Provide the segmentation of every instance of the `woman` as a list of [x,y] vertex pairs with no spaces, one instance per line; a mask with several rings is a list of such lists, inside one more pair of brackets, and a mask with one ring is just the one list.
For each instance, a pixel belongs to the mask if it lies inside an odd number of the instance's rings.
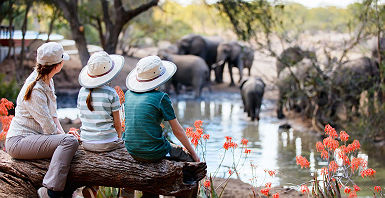
[[37,49],[37,64],[34,70],[26,80],[17,98],[17,105],[15,111],[15,116],[12,121],[6,139],[5,147],[8,154],[16,159],[39,159],[52,158],[47,172],[43,180],[43,187],[38,190],[39,197],[60,197],[65,186],[67,176],[72,159],[79,145],[78,141],[79,135],[75,131],[70,134],[65,134],[59,121],[58,121],[56,109],[57,108],[55,91],[52,77],[62,70],[64,60],[69,60],[69,55],[64,52],[63,47],[59,44],[54,42],[50,42],[44,44]]

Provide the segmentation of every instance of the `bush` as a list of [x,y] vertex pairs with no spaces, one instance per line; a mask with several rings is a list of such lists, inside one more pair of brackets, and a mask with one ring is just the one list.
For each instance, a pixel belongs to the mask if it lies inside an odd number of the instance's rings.
[[14,103],[16,102],[17,97],[20,90],[19,86],[16,81],[14,79],[9,82],[7,82],[4,80],[5,76],[5,74],[0,74],[0,98],[6,98]]

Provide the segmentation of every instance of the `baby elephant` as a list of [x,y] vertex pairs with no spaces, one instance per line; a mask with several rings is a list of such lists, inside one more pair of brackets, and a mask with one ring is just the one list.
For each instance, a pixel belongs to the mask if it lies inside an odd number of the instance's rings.
[[258,121],[260,119],[259,115],[263,97],[264,93],[265,84],[261,78],[248,78],[250,79],[243,80],[240,85],[241,93],[242,98],[244,106],[244,111],[247,112],[249,117],[251,117],[251,120],[254,121],[255,117]]

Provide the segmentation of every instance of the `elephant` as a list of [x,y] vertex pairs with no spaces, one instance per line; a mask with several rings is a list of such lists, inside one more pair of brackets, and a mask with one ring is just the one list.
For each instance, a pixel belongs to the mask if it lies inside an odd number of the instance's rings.
[[[377,41],[376,44],[373,46],[372,51],[372,57],[376,59],[378,60],[376,61],[379,61],[379,57],[378,55],[380,54],[381,56],[381,60],[384,61],[385,59],[385,37],[381,37],[383,38],[380,38],[379,43]],[[380,53],[379,52],[378,54],[378,50],[380,50]]]
[[232,68],[232,67],[236,67],[239,69],[239,73],[240,77],[239,82],[241,82],[242,81],[245,56],[245,52],[242,45],[235,41],[231,41],[233,42],[224,42],[219,45],[217,51],[217,61],[214,66],[215,68],[216,82],[218,83],[222,83],[223,81],[223,73],[225,64],[227,63],[231,80],[230,86],[234,86],[235,84],[233,79]]
[[248,75],[251,76],[251,68],[253,64],[254,58],[254,50],[250,47],[244,46],[243,49],[244,54],[243,58],[244,68],[248,68]]
[[158,55],[161,59],[173,62],[177,67],[177,71],[171,79],[171,83],[174,87],[176,94],[179,94],[179,85],[192,86],[195,93],[195,98],[201,97],[201,93],[204,86],[208,87],[210,90],[210,83],[208,80],[209,70],[205,61],[201,57],[193,55],[184,55],[170,54],[165,52],[159,51]]
[[265,85],[264,81],[260,78],[259,78],[251,77],[253,78],[246,79],[242,81],[240,85],[241,95],[244,107],[244,112],[247,112],[248,115],[251,119],[251,121],[254,121],[255,119],[260,120],[259,113],[260,115],[260,110],[263,98]]
[[299,47],[297,46],[293,46],[295,47],[290,47],[282,51],[282,52],[277,59],[277,60],[276,64],[277,76],[279,76],[281,72],[285,67],[289,67],[294,65],[296,64],[305,58],[308,58],[316,61],[316,55],[314,51],[309,51],[303,50]]
[[308,114],[311,102],[308,97],[309,93],[315,95],[316,103],[324,103],[326,91],[318,88],[320,82],[323,82],[323,76],[313,65],[309,60],[303,60],[294,66],[296,67],[287,67],[283,69],[277,79],[276,86],[278,87],[279,95],[277,102],[277,118],[281,119],[285,117],[283,110],[283,106],[285,106],[289,109],[293,109],[297,112],[303,111]]
[[[190,34],[183,37],[177,42],[178,52],[179,55],[195,55],[200,57],[205,61],[207,66],[208,66],[210,72],[211,72],[212,68],[212,63],[213,65],[216,61],[217,53],[217,49],[221,39],[214,39],[195,34]],[[210,80],[210,73],[208,79]]]
[[[362,57],[357,59],[351,60],[343,64],[335,69],[331,74],[331,78],[332,90],[331,92],[333,100],[332,111],[331,115],[334,116],[336,112],[338,105],[342,104],[346,107],[348,119],[350,119],[351,113],[354,107],[355,112],[354,112],[357,117],[359,114],[360,94],[365,91],[375,88],[380,85],[380,74],[379,65],[376,59],[367,57]],[[373,91],[369,91],[369,107],[373,109],[373,103],[374,95]]]

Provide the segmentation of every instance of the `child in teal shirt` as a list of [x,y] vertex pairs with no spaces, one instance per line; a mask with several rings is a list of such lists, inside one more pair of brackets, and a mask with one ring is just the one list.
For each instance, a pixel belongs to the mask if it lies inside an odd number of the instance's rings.
[[[159,160],[167,157],[168,158],[179,161],[192,161],[199,162],[200,160],[198,156],[189,141],[185,133],[183,128],[178,121],[175,115],[173,107],[170,99],[166,93],[158,91],[158,87],[164,83],[172,77],[176,71],[176,66],[172,62],[160,60],[159,56],[149,56],[141,59],[127,77],[126,84],[129,90],[125,93],[125,131],[123,137],[127,151],[133,158],[139,161],[146,161],[150,162]],[[170,143],[163,135],[162,129],[160,125],[163,120],[168,121],[172,129],[173,133],[185,148]]]

